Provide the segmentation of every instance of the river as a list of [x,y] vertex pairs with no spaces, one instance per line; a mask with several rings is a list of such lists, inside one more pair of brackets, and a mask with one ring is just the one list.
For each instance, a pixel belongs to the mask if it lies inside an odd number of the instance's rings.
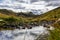
[[31,29],[26,29],[28,28],[24,29],[20,29],[10,30],[4,30],[0,31],[0,40],[34,40],[41,34],[47,34],[48,33],[47,28],[46,28],[42,26],[36,26],[38,27],[34,27]]

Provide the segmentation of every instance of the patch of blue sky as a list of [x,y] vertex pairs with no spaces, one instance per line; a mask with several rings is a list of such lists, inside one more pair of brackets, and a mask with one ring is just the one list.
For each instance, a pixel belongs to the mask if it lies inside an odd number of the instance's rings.
[[2,1],[4,0],[0,0],[0,3],[4,2]]

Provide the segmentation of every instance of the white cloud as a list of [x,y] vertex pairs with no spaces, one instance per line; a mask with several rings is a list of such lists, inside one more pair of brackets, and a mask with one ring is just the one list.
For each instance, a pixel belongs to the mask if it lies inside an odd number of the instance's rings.
[[[35,1],[37,0],[33,1],[35,0],[31,1],[33,0],[2,0],[4,1],[0,1],[0,8],[3,9],[1,8],[6,9],[12,10],[16,12],[23,11],[28,11],[35,10],[40,11],[38,10],[45,12],[47,11],[47,7],[48,9],[49,10],[53,9],[57,6],[53,7],[52,5],[48,6],[46,5],[53,4],[58,4],[58,2],[48,2],[39,0]],[[32,2],[32,3],[31,4],[31,2]],[[40,12],[39,11],[39,13],[40,13]]]
[[32,4],[39,5],[45,5],[47,3],[44,1],[40,1],[36,2],[32,3]]

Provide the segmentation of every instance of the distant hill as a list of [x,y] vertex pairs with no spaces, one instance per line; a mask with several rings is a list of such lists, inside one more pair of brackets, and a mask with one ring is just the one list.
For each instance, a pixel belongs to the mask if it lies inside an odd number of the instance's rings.
[[0,9],[0,13],[3,14],[10,15],[14,16],[12,15],[16,16],[20,17],[18,16],[22,17],[20,16],[25,17],[35,17],[34,20],[39,20],[37,19],[42,20],[56,20],[60,18],[60,7],[57,8],[52,10],[40,15],[36,15],[31,12],[25,12],[27,13],[22,12],[16,13],[10,10],[2,9]]
[[5,14],[9,14],[7,15],[11,14],[14,14],[14,12],[10,10],[4,9],[0,9],[0,13]]
[[[60,27],[60,20],[59,20],[60,19],[60,7],[57,8],[50,11],[49,11],[43,14],[42,14],[35,19],[39,19],[40,22],[43,21],[43,20],[47,22],[48,21],[48,22],[52,22],[53,24],[50,24],[55,27]],[[58,20],[59,20],[59,21]],[[56,21],[57,21],[57,22]],[[54,22],[54,23],[53,22]],[[55,22],[56,22],[56,23]]]
[[[31,12],[24,12],[26,13],[22,12],[16,13],[10,10],[2,9],[0,9],[0,19],[4,19],[2,20],[6,19],[10,20],[8,19],[12,17],[13,19],[11,20],[16,19],[18,19],[16,21],[18,22],[15,24],[19,23],[20,24],[24,24],[22,25],[27,24],[28,24],[32,25],[33,22],[33,25],[48,24],[54,24],[54,22],[58,20],[59,18],[60,20],[60,7],[57,8],[52,10],[40,15],[36,15]],[[6,20],[6,22],[7,22],[7,21]],[[8,21],[8,23],[9,23],[9,22]]]
[[12,15],[19,16],[23,16],[27,17],[38,16],[36,15],[31,12],[20,12],[16,13],[11,10],[4,9],[0,9],[0,13],[8,15]]
[[[50,35],[47,37],[49,38],[45,37],[48,39],[45,40],[60,40],[60,35],[59,37],[60,33],[60,7],[59,7],[55,9],[54,9],[43,14],[37,17],[36,19],[39,19],[40,22],[44,24],[44,23],[47,24],[49,23],[51,25],[42,25],[45,27],[49,27],[47,28],[54,27],[54,30],[49,30],[48,28]],[[37,39],[37,40],[41,39],[41,37],[40,35]]]
[[52,10],[40,15],[39,18],[42,20],[56,20],[60,18],[60,7],[57,8]]

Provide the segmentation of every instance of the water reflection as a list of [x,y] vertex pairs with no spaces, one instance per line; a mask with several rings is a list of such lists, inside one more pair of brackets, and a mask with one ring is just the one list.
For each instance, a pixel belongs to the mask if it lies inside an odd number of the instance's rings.
[[19,30],[19,29],[12,30],[8,30],[0,31],[0,40],[35,40],[36,37],[41,34],[47,34],[49,32],[46,30],[47,29],[42,26],[37,26],[39,27],[35,27],[31,29],[23,29]]

